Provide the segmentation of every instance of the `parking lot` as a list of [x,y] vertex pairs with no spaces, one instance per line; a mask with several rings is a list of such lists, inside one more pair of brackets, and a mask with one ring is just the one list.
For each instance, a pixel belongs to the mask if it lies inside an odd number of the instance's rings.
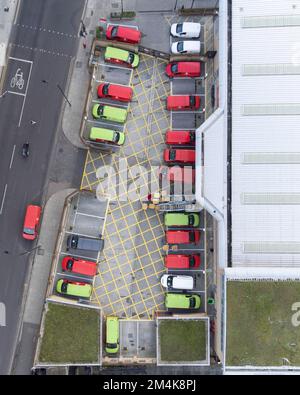
[[69,202],[64,214],[62,225],[62,230],[58,242],[58,258],[56,261],[56,267],[53,275],[52,294],[57,294],[55,287],[58,280],[61,279],[66,279],[72,281],[82,281],[93,285],[93,279],[87,276],[68,273],[62,270],[62,260],[67,256],[69,256],[80,259],[95,262],[99,261],[100,253],[93,251],[82,251],[78,252],[75,250],[68,250],[67,245],[67,238],[71,235],[77,235],[97,239],[103,235],[105,224],[105,219],[108,207],[108,200],[99,201],[94,194],[84,191],[75,195]]

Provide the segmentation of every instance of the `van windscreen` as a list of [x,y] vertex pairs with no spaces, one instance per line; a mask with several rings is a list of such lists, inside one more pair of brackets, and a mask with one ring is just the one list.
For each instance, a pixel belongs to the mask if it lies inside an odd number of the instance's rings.
[[30,235],[34,235],[35,234],[35,230],[31,228],[24,228],[23,231],[24,233]]

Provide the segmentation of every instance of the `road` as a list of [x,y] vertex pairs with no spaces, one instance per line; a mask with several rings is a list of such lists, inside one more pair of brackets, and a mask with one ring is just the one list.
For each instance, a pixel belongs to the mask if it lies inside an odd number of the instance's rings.
[[[7,92],[0,100],[0,248],[0,302],[6,305],[6,326],[0,326],[0,374],[9,374],[17,341],[19,322],[25,283],[26,283],[32,254],[30,252],[36,245],[22,239],[21,232],[26,206],[30,203],[43,204],[48,181],[48,172],[52,150],[54,149],[57,137],[58,124],[64,98],[60,90],[65,91],[71,62],[76,52],[79,28],[85,1],[81,0],[21,0],[18,17],[11,36],[11,49],[6,78],[2,92]],[[30,157],[24,160],[20,153],[24,141],[30,142]],[[37,124],[31,125],[30,120],[34,120]]]

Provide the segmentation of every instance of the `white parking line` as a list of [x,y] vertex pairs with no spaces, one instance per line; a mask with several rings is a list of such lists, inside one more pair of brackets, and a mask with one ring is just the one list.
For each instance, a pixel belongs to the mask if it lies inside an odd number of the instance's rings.
[[92,278],[88,276],[87,277],[83,277],[74,273],[64,273],[59,271],[59,272],[55,273],[57,274],[57,276],[61,277],[70,278],[74,281],[78,280],[82,280],[86,282],[92,283]]
[[77,211],[76,214],[85,216],[95,218],[101,219],[105,219],[105,217],[93,215],[80,212]]
[[92,262],[97,262],[96,258],[88,257],[79,255],[69,252],[65,253],[63,252],[59,253],[64,256],[71,256],[75,258],[79,258],[85,260],[94,261]]
[[11,157],[10,165],[9,169],[13,168],[12,167],[13,162],[15,153],[16,145],[14,145]]
[[131,74],[133,71],[133,69],[131,68],[118,66],[105,63],[97,63],[97,65],[104,67],[110,68],[114,68],[123,70],[127,70],[130,71]]
[[67,234],[77,235],[76,236],[86,237],[92,239],[98,240],[100,238],[96,237],[92,237],[94,236],[78,233],[71,232],[69,231],[64,232]]
[[10,59],[26,63],[31,63],[32,65],[33,61],[31,61],[24,59],[12,57],[9,57],[9,59]]
[[7,187],[8,187],[6,183],[3,195],[1,207],[0,211],[0,215],[2,215],[4,204],[7,191]]
[[120,128],[124,127],[124,124],[118,123],[120,124],[111,123],[110,121],[106,121],[106,123],[104,119],[104,121],[100,121],[92,120],[87,119],[86,121],[89,123],[92,123],[98,125],[111,126],[120,127]]
[[129,27],[133,28],[137,30],[139,30],[138,26],[132,25],[130,25],[118,24],[109,23],[108,22],[107,27],[112,26],[118,26]]
[[116,104],[111,100],[108,98],[105,100],[110,100],[109,102],[104,102],[103,99],[101,99],[95,100],[97,99],[92,100],[92,103],[105,105],[109,105],[109,106],[123,109],[127,109],[129,104],[129,103],[126,104],[118,103],[118,105],[114,105]]

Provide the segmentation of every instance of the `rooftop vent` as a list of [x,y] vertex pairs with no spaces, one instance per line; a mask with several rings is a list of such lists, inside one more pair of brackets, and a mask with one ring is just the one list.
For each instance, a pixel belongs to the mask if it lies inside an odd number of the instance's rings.
[[243,17],[240,19],[242,28],[262,28],[283,27],[300,26],[300,15],[278,15],[276,16],[263,16]]

